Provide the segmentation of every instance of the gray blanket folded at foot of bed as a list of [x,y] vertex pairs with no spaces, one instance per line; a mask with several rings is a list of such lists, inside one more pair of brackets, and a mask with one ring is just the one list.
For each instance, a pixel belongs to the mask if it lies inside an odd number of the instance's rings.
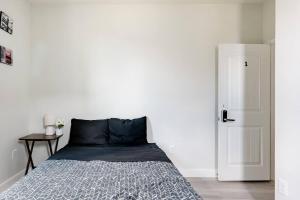
[[47,200],[108,200],[184,200],[200,200],[201,198],[192,188],[190,184],[185,180],[172,163],[155,161],[139,162],[118,162],[96,161],[54,160],[46,160],[27,176],[22,179],[7,191],[0,194],[0,200],[28,200],[32,199]]

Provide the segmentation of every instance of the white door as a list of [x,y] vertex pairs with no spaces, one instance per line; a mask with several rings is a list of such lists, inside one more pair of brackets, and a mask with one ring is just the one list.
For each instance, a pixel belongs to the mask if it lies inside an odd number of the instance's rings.
[[256,44],[250,45],[236,44],[219,45],[219,62],[218,75],[219,73],[218,84],[219,88],[218,105],[219,118],[218,125],[218,179],[222,181],[270,180],[270,48],[268,45]]

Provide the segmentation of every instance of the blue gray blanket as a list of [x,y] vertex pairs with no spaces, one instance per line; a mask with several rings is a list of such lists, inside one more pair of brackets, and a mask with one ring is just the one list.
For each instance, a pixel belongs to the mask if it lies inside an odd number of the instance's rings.
[[191,200],[200,200],[201,198],[192,188],[190,184],[185,179],[177,170],[172,163],[168,162],[153,161],[139,162],[110,162],[97,160],[93,161],[61,160],[48,160],[43,162],[34,170],[30,174],[23,178],[8,190],[0,194],[0,200],[99,200]]

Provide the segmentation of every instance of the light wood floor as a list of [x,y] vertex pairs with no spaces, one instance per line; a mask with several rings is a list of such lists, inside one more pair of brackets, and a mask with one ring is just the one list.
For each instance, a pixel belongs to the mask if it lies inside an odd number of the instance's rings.
[[204,200],[274,200],[274,182],[219,182],[214,179],[192,178],[188,178],[188,180],[192,185],[195,190],[202,196]]

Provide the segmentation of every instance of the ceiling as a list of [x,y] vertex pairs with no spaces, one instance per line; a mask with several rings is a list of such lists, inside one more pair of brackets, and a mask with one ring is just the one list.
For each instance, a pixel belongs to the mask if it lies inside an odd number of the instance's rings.
[[224,4],[229,3],[261,3],[270,0],[29,0],[30,2],[35,3],[79,3],[77,2],[84,3],[96,2],[103,3],[220,3]]

